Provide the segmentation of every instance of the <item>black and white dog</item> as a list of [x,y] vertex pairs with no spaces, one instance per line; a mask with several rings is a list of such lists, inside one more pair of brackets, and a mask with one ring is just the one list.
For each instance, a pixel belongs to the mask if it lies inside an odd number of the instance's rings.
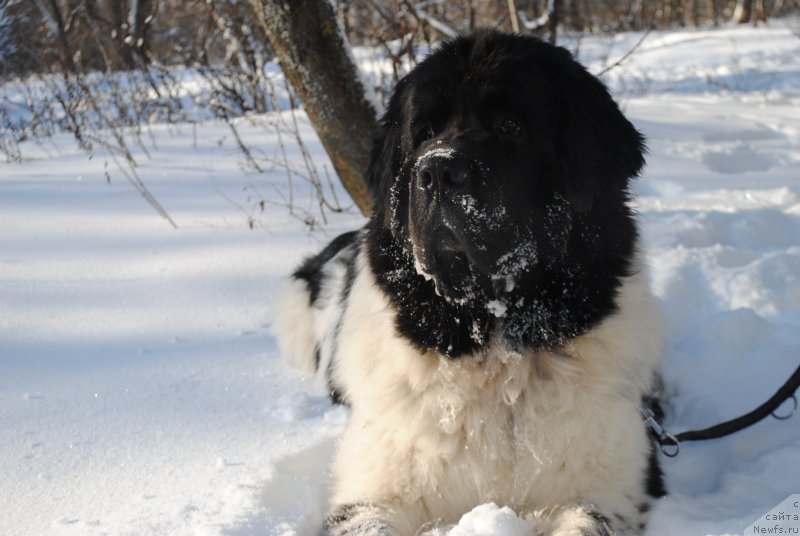
[[400,81],[390,101],[373,149],[367,178],[376,208],[364,229],[341,236],[295,271],[274,322],[281,350],[292,363],[324,377],[334,399],[352,407],[352,416],[337,451],[331,509],[323,533],[331,535],[412,535],[453,523],[475,506],[490,502],[509,506],[531,523],[531,534],[566,535],[641,534],[654,499],[665,494],[661,474],[639,410],[653,387],[661,353],[660,320],[641,264],[635,219],[629,206],[628,182],[643,168],[643,138],[620,111],[603,84],[591,75],[564,50],[530,37],[486,31],[442,45]]

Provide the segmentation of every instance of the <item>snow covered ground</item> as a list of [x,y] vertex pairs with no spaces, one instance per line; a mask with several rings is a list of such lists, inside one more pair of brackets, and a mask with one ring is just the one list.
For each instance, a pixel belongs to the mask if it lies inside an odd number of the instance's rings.
[[[344,409],[331,406],[312,381],[282,364],[269,330],[273,295],[296,262],[335,235],[362,222],[354,210],[328,216],[328,224],[312,232],[282,206],[267,204],[262,213],[257,196],[288,196],[287,173],[279,168],[259,174],[247,169],[226,125],[207,121],[196,128],[153,125],[149,159],[139,151],[140,176],[179,226],[176,231],[158,217],[110,163],[111,182],[107,185],[102,154],[89,161],[66,136],[21,146],[24,161],[0,166],[0,533],[5,535],[138,534],[312,535],[323,516],[328,462],[348,416]],[[649,138],[648,168],[636,188],[653,284],[664,314],[668,337],[664,374],[670,399],[668,426],[673,431],[705,426],[747,411],[770,396],[800,362],[800,21],[775,22],[767,28],[731,28],[650,34],[635,55],[605,76],[633,121]],[[679,458],[663,460],[671,494],[658,505],[648,535],[741,534],[746,526],[800,488],[800,417],[787,421],[768,420],[729,439],[684,446]],[[451,535],[522,535],[513,512],[485,504],[467,515]],[[595,73],[622,56],[642,35],[583,39],[580,54]],[[280,141],[273,129],[242,121],[241,134],[263,157],[273,154]],[[315,213],[303,181],[295,176],[294,194],[298,214]],[[318,168],[330,167],[309,126],[301,125]]]

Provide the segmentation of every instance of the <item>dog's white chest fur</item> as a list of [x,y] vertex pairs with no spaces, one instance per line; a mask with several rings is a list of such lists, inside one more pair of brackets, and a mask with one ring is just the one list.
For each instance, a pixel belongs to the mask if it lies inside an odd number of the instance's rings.
[[630,496],[639,493],[649,446],[639,415],[641,393],[648,392],[659,357],[658,318],[646,283],[640,274],[625,280],[618,299],[619,311],[557,354],[544,351],[523,355],[495,345],[482,354],[451,360],[430,351],[421,353],[396,333],[393,311],[364,265],[354,282],[342,320],[333,375],[353,407],[352,420],[340,443],[335,468],[335,504],[356,504],[366,501],[402,505],[403,515],[392,521],[400,534],[413,534],[426,519],[452,523],[476,505],[490,501],[513,507],[522,515],[534,516],[558,505],[580,500],[619,511],[630,509]]

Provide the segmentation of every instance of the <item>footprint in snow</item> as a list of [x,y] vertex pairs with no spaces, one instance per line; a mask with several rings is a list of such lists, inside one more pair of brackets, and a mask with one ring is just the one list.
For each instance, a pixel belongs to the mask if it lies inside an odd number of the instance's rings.
[[712,171],[724,174],[738,174],[750,172],[763,172],[778,164],[777,159],[770,155],[762,153],[754,149],[748,143],[741,143],[732,149],[727,151],[713,151],[705,152],[702,156],[702,162]]

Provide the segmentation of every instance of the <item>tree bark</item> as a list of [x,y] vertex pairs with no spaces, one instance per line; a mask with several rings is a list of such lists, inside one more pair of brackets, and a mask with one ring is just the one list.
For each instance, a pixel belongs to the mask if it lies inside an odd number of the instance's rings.
[[139,60],[147,64],[151,63],[150,44],[150,29],[152,22],[151,16],[155,16],[158,5],[154,4],[153,0],[130,0],[129,34],[133,42],[129,44],[134,50],[137,55]]
[[329,0],[251,0],[286,76],[300,99],[307,114],[332,162],[338,176],[360,210],[366,215],[372,211],[372,200],[363,177],[368,164],[372,139],[377,129],[376,110],[365,96],[365,90],[339,27],[332,4]]
[[64,19],[62,15],[60,6],[56,0],[49,0],[48,4],[51,11],[48,11],[48,7],[41,2],[37,0],[36,4],[42,16],[47,23],[50,30],[56,37],[59,47],[59,58],[63,71],[67,73],[75,72],[76,68],[73,60],[72,49],[67,35],[67,31]]
[[733,16],[733,19],[740,24],[751,22],[755,25],[758,22],[766,22],[766,12],[764,2],[763,0],[739,0],[736,5]]
[[738,0],[734,12],[733,17],[736,22],[740,24],[748,23],[751,18],[753,0]]
[[549,30],[549,42],[553,45],[557,45],[557,32],[560,21],[562,8],[562,0],[550,0],[548,3],[549,18],[548,22]]

